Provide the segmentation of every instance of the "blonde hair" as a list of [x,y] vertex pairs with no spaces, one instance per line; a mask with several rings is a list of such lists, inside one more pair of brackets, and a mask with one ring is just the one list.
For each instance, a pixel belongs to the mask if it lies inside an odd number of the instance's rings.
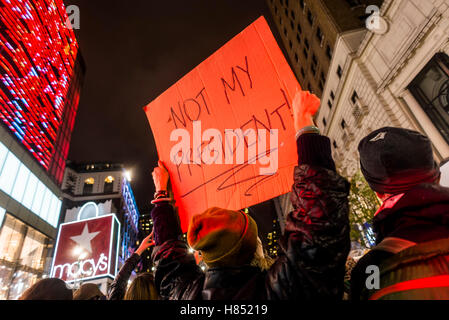
[[141,273],[134,279],[125,293],[124,300],[158,300],[159,298],[154,282],[154,276],[150,273]]
[[264,249],[261,241],[259,237],[257,239],[257,245],[256,252],[255,252],[253,260],[251,262],[251,266],[254,266],[259,268],[263,271],[267,270],[271,267],[275,260],[268,255]]
[[80,288],[76,290],[73,294],[73,300],[93,300],[102,298],[104,295],[95,283],[85,283],[80,286]]

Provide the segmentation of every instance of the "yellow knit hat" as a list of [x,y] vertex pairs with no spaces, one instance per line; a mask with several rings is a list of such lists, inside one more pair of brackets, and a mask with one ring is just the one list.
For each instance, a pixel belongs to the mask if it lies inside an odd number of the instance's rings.
[[201,251],[202,258],[206,264],[210,267],[242,266],[251,262],[257,247],[257,238],[258,234],[256,222],[248,215],[239,211],[233,211],[215,207],[207,209],[204,213],[192,217],[188,230],[187,239],[189,244],[193,249]]

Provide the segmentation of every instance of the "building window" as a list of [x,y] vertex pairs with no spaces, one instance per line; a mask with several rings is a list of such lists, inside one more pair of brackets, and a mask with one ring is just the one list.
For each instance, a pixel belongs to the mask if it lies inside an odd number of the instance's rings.
[[420,105],[423,110],[428,116],[448,144],[449,142],[449,56],[443,53],[437,53],[421,71],[415,78],[408,87],[410,91]]
[[341,66],[339,65],[337,69],[337,74],[340,79],[342,76],[342,71],[343,73]]
[[291,50],[293,48],[293,44],[291,40],[289,40],[289,46]]
[[298,64],[299,61],[299,58],[297,53],[295,53],[295,60]]
[[352,96],[351,95],[351,100],[353,104],[356,104],[357,100],[358,100],[358,96],[356,91],[354,89]]
[[291,20],[290,23],[292,31],[294,31],[294,25],[295,27],[294,21]]
[[25,224],[11,215],[6,214],[3,226],[0,230],[0,300],[17,300],[25,290],[41,279],[42,275],[45,271],[45,266],[49,261],[50,244],[51,240],[41,233]]
[[278,9],[276,5],[274,8],[275,15],[277,15],[278,11]]
[[307,15],[307,19],[310,25],[313,26],[313,16],[310,10],[308,10]]
[[320,27],[317,27],[316,36],[320,44],[321,44],[324,38],[324,36],[322,32]]
[[334,148],[338,148],[338,146],[335,140],[334,139],[333,144]]
[[104,193],[113,193],[114,179],[115,181],[114,177],[110,176],[109,175],[106,179],[105,177],[104,186]]
[[327,124],[326,120],[323,116],[323,121],[322,121],[324,126],[328,125]]
[[312,62],[311,69],[314,76],[316,75],[318,62],[316,57],[314,53],[312,55]]
[[313,93],[313,90],[310,83],[309,83],[307,87],[308,87],[308,91],[312,93]]
[[316,65],[314,64],[313,65],[312,63],[311,68],[312,73],[315,77],[316,73]]
[[299,34],[298,35],[297,33],[296,38],[299,45],[301,43],[301,39]]
[[287,36],[288,32],[287,34],[287,30],[284,26],[284,35]]
[[286,16],[288,17],[289,16],[289,12],[287,8],[285,8],[285,12],[284,10]]
[[302,29],[300,24],[298,22],[297,27],[297,29],[299,34],[302,34]]
[[346,1],[352,10],[352,8],[355,8],[361,6],[363,6],[362,1],[360,0],[346,0]]
[[345,129],[346,127],[346,123],[344,119],[342,119],[341,124],[342,129]]
[[308,53],[305,47],[303,50],[303,53],[307,60],[308,56]]
[[321,91],[321,93],[324,89],[324,86],[322,82],[320,80],[319,84],[319,88]]
[[294,21],[296,18],[295,13],[292,9],[291,12],[291,16]]
[[315,66],[317,66],[318,62],[315,54],[313,52],[312,57],[312,61]]
[[305,6],[304,1],[305,0],[300,0],[300,6],[303,10]]
[[329,99],[328,101],[328,105],[329,109],[332,109],[332,103]]
[[303,68],[302,69],[302,66],[300,71],[302,76],[305,77],[305,72]]
[[333,91],[331,89],[330,93],[330,97],[332,98],[333,101],[335,98],[335,96]]
[[93,186],[95,181],[93,177],[90,177],[84,181],[83,194],[91,194],[93,191]]
[[328,45],[327,44],[326,51],[326,55],[329,59],[330,61],[332,58],[332,50],[330,46]]
[[310,48],[310,46],[307,37],[304,42],[305,43],[305,47],[307,48],[308,51]]

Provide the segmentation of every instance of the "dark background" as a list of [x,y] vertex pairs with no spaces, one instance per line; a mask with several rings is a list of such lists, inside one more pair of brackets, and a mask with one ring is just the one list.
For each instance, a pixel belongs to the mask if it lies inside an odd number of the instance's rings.
[[265,0],[186,0],[168,1],[140,0],[127,1],[109,0],[66,0],[65,5],[76,5],[80,8],[81,20],[80,29],[76,31],[82,54],[86,63],[87,71],[70,147],[69,160],[77,162],[115,162],[122,163],[132,171],[132,186],[140,213],[147,213],[150,209],[154,190],[151,174],[153,167],[157,165],[157,152],[149,124],[142,108],[149,103],[259,17],[265,16],[279,44],[284,51],[279,36]]

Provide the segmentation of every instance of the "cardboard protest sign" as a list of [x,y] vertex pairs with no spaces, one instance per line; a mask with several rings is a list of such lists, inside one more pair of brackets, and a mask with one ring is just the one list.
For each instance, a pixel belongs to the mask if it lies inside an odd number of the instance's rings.
[[291,102],[299,85],[293,73],[276,42],[265,19],[262,16],[144,108],[152,130],[160,159],[168,168],[183,231],[187,230],[190,218],[213,206],[236,210],[262,202],[290,191],[293,180],[293,169],[297,161]]

